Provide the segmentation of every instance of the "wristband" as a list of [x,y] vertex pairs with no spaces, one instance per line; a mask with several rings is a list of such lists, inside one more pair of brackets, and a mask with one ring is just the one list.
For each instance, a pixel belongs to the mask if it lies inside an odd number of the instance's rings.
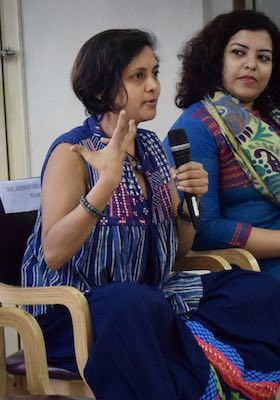
[[[177,215],[182,221],[186,223],[190,223],[192,222],[190,214],[186,212],[183,208],[183,204],[185,199],[183,198],[182,198],[179,203],[177,209]],[[201,205],[199,204],[199,213],[201,216],[202,209]]]

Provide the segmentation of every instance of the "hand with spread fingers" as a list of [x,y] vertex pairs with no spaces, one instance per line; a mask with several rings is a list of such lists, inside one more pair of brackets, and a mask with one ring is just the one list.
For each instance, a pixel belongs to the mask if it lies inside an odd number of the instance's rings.
[[110,182],[116,187],[120,181],[123,171],[123,164],[127,154],[127,149],[136,137],[136,128],[135,121],[131,119],[127,122],[126,115],[126,111],[122,110],[119,115],[116,127],[110,140],[108,140],[108,144],[102,149],[98,151],[91,151],[83,146],[77,144],[70,147],[70,150],[76,152],[99,173],[100,179],[105,179]]

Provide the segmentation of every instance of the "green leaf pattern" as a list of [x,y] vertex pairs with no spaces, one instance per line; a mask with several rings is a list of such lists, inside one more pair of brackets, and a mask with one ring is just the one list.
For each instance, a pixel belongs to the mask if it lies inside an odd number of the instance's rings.
[[[208,96],[202,101],[208,111],[218,124],[225,139],[230,147],[241,167],[248,177],[252,182],[256,189],[275,203],[280,207],[280,137],[274,129],[265,122],[255,116],[248,110],[241,105],[237,99],[228,94],[221,91],[216,91],[213,97]],[[275,122],[280,125],[280,110],[273,110],[271,115]],[[238,124],[234,124],[232,121],[238,121],[242,117],[245,122],[246,126],[241,132]],[[240,107],[235,106],[239,103]]]

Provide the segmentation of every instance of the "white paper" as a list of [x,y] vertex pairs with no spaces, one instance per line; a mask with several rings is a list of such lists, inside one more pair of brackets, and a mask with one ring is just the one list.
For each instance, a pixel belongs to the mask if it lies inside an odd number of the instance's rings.
[[31,211],[40,209],[41,197],[41,186],[40,177],[36,177],[34,178],[30,178],[15,180],[4,181],[0,181],[0,196],[3,206],[4,210],[6,214]]

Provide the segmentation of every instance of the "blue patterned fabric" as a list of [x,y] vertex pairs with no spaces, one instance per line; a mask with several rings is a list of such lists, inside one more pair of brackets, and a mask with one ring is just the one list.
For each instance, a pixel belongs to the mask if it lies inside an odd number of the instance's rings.
[[203,294],[203,290],[201,282],[201,277],[198,275],[193,277],[190,273],[184,272],[178,272],[172,274],[164,286],[163,289],[164,294],[176,312],[176,314],[181,315],[185,317],[192,311],[197,309],[200,300]]
[[211,364],[210,369],[210,371],[208,383],[206,388],[205,391],[202,396],[199,400],[221,400],[225,399],[224,394],[220,386],[219,379],[213,366]]
[[[280,386],[280,314],[279,283],[271,277],[265,274],[241,270],[237,268],[232,271],[226,271],[202,276],[204,295],[197,310],[193,312],[186,324],[193,334],[209,361],[213,366],[219,377],[223,389],[229,399],[237,398],[254,399],[272,399]],[[237,393],[242,397],[234,397]]]

